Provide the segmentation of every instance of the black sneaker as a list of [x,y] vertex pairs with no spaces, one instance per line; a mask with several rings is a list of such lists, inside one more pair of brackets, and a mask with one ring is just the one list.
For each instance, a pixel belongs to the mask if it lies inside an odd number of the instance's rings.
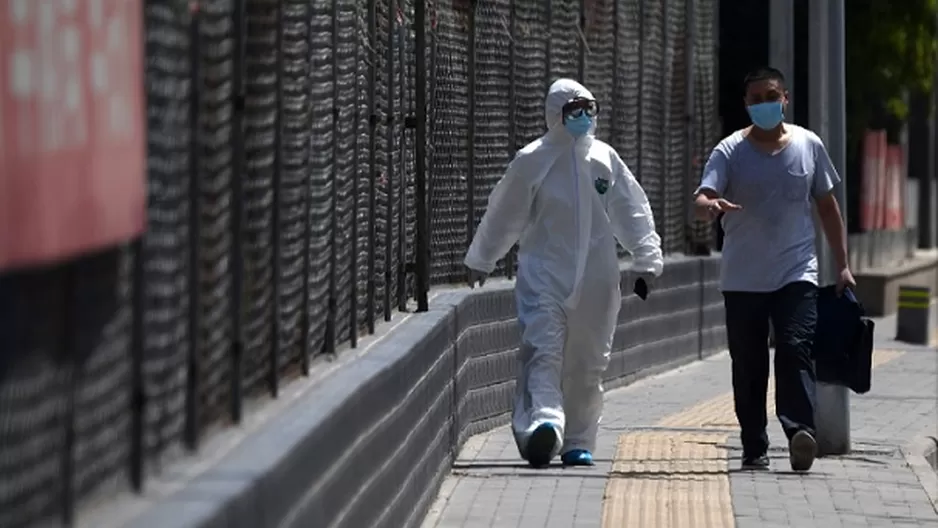
[[744,456],[742,462],[742,470],[768,470],[771,462],[766,454],[756,456]]
[[544,423],[536,428],[532,433],[528,441],[527,450],[527,457],[531,466],[535,468],[542,468],[549,465],[557,442],[557,435],[556,430],[552,424]]
[[816,440],[811,434],[803,430],[801,430],[794,434],[789,443],[790,460],[792,471],[806,471],[810,470],[817,455],[818,448]]

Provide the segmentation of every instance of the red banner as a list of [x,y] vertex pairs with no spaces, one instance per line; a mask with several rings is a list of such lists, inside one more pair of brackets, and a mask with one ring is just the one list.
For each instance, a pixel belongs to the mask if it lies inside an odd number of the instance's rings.
[[134,0],[0,0],[0,199],[0,269],[44,263],[125,241],[142,232],[145,222],[145,138],[143,93],[142,2]]
[[904,228],[904,210],[903,206],[905,189],[905,184],[903,174],[903,158],[902,147],[898,145],[889,145],[887,149],[887,171],[885,199],[885,228],[892,230]]
[[887,141],[887,135],[885,130],[875,131],[878,155],[876,159],[876,176],[873,189],[874,211],[874,218],[873,229],[886,229],[886,193],[888,188]]
[[877,197],[877,186],[882,159],[885,153],[880,150],[879,135],[876,131],[867,130],[864,137],[863,154],[863,167],[861,191],[861,198],[860,219],[862,231],[868,231],[876,229]]

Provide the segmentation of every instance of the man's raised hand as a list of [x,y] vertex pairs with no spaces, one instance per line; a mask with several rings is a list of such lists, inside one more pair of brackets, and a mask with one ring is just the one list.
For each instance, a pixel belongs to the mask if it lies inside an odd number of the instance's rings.
[[737,211],[742,209],[742,206],[731,202],[723,198],[718,198],[709,201],[707,208],[707,210],[711,218],[714,219],[722,213]]

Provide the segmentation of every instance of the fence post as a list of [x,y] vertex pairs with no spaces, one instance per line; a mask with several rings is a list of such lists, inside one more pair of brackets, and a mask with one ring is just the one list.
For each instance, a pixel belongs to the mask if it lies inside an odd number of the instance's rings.
[[78,377],[83,369],[82,365],[75,364],[71,366],[72,371],[68,375],[68,379],[63,390],[66,395],[66,400],[64,446],[61,456],[60,473],[60,483],[62,491],[62,509],[61,513],[62,525],[69,528],[73,526],[75,514],[75,492],[74,488],[75,480],[74,461],[76,437],[76,405],[75,401],[77,389],[79,385]]
[[61,508],[61,520],[64,527],[73,527],[75,512],[75,478],[74,463],[76,436],[76,395],[84,369],[84,361],[77,359],[76,340],[75,306],[76,298],[75,292],[76,268],[81,257],[59,265],[52,273],[61,273],[63,277],[63,290],[60,304],[56,306],[61,310],[63,339],[57,340],[56,348],[63,348],[59,352],[65,360],[61,366],[67,371],[67,378],[61,389],[65,396],[64,439],[60,462]]
[[231,311],[233,339],[230,357],[231,376],[230,397],[230,410],[232,422],[240,425],[242,418],[242,363],[244,342],[243,335],[243,314],[242,310],[243,296],[243,203],[242,180],[245,162],[244,155],[245,66],[246,44],[246,0],[234,0],[233,24],[235,45],[233,67],[233,82],[232,167],[231,192],[232,216],[232,248],[230,254],[232,274],[232,296]]
[[337,258],[338,200],[339,196],[338,189],[339,176],[337,160],[339,156],[338,125],[338,104],[339,92],[337,79],[338,75],[338,68],[337,59],[339,46],[338,39],[339,26],[338,21],[338,0],[332,0],[331,5],[331,45],[332,49],[331,58],[332,99],[333,103],[332,128],[332,161],[330,175],[331,184],[330,189],[330,199],[331,203],[330,214],[330,259],[328,313],[326,343],[326,350],[328,354],[335,355],[337,350]]
[[[612,93],[611,102],[615,102],[620,92],[619,55],[619,35],[620,23],[619,18],[620,2],[624,0],[611,0],[612,4],[613,32],[612,38],[613,42],[612,57],[613,71],[609,73],[612,75]],[[622,125],[616,117],[616,113],[612,109],[608,109],[609,115],[611,135],[610,140],[610,144],[619,151],[619,154],[627,158],[628,154],[622,150],[623,143],[622,136],[623,134]],[[636,172],[639,167],[630,167]]]
[[[407,138],[410,118],[405,117],[400,130],[398,151],[399,155],[398,172],[399,190],[398,201],[399,205],[398,224],[397,306],[399,311],[404,312],[407,308],[407,251],[406,219],[408,210],[406,196],[407,185],[406,178],[407,167],[406,161]],[[400,112],[410,115],[407,96],[407,69],[406,56],[407,28],[402,14],[397,34],[398,46],[399,76],[398,80],[399,102]]]
[[637,119],[639,124],[636,128],[637,140],[636,146],[637,148],[636,156],[637,172],[636,177],[640,184],[645,183],[645,179],[643,157],[643,135],[645,121],[644,88],[644,61],[645,27],[645,6],[646,2],[640,0],[638,12],[639,28],[638,51],[638,102],[639,106]]
[[427,122],[426,109],[427,103],[426,90],[427,86],[426,69],[426,8],[424,0],[416,0],[415,5],[414,22],[416,27],[415,40],[415,116],[416,120],[415,137],[415,175],[416,259],[416,292],[418,312],[428,311],[428,297],[430,268],[429,227],[427,206],[426,149],[427,133],[426,126]]
[[579,10],[579,22],[578,57],[578,82],[584,85],[586,84],[585,74],[587,42],[586,41],[586,4],[587,0],[578,0]]
[[476,26],[476,18],[477,0],[470,0],[467,16],[468,49],[467,80],[467,149],[468,153],[467,160],[467,210],[466,249],[470,246],[476,228],[475,193],[476,182],[475,177],[475,162],[474,158],[475,150],[476,70],[476,49],[477,45]]
[[[307,169],[303,203],[303,239],[302,275],[302,302],[300,310],[301,343],[301,367],[303,375],[308,376],[311,368],[310,317],[310,259],[312,226],[310,220],[312,193],[312,178]],[[313,102],[311,96],[306,98],[306,130],[313,130]],[[307,62],[307,69],[304,79],[304,90],[307,95],[311,94],[312,81],[309,62]],[[306,30],[305,35],[308,43],[313,31],[312,17],[311,13],[307,13],[305,18]],[[306,156],[304,166],[309,169],[312,156],[311,147],[308,143],[305,148]],[[357,252],[357,239],[353,235],[352,248],[353,259]],[[352,346],[355,346],[356,332],[353,324],[352,337]],[[356,299],[353,295],[352,302],[353,323]],[[354,285],[357,278],[354,265],[352,279]],[[358,223],[353,221],[353,229]]]
[[[929,119],[930,123],[930,131],[927,141],[930,148],[926,147],[929,153],[927,161],[927,169],[922,175],[919,186],[919,216],[918,220],[919,236],[918,248],[929,249],[938,247],[938,111],[933,111]],[[933,58],[934,66],[933,89],[930,97],[933,108],[938,108],[938,56]],[[938,12],[934,24],[938,27]]]
[[545,93],[552,83],[552,55],[553,9],[553,0],[543,0],[546,8],[546,23],[547,29],[545,55],[546,59],[545,80],[545,84],[543,88]]
[[188,323],[189,341],[187,374],[185,436],[186,447],[194,452],[199,446],[199,389],[201,340],[200,335],[201,318],[200,295],[200,285],[201,281],[200,264],[201,201],[200,196],[201,177],[200,162],[200,89],[202,83],[200,61],[201,57],[200,16],[198,3],[190,3],[189,57],[190,61],[189,122],[190,133],[189,144],[189,236],[189,272],[188,276],[189,318]]
[[[717,36],[712,41],[711,45],[707,52],[711,53],[713,72],[720,72],[720,20],[720,0],[711,0],[713,4],[710,14],[711,34]],[[721,222],[718,220],[714,222],[708,222],[709,234],[708,247],[722,252],[724,234]],[[707,143],[702,151],[709,155],[709,151],[713,147],[711,138],[722,136],[723,119],[721,115],[715,115],[713,121],[706,132]],[[720,75],[714,74],[711,80],[711,89],[713,94],[719,94],[721,85]],[[719,114],[718,106],[716,113]],[[702,159],[702,164],[706,161]]]
[[143,322],[145,305],[144,301],[145,295],[144,277],[145,235],[142,235],[132,243],[133,262],[132,267],[132,292],[131,351],[132,362],[131,371],[131,416],[130,477],[132,489],[138,493],[143,493],[144,471],[144,426],[146,406],[146,396],[143,375],[144,347],[144,326]]
[[[384,321],[391,321],[391,306],[392,264],[394,193],[393,183],[394,166],[393,162],[395,113],[394,94],[395,87],[394,76],[394,58],[393,53],[398,5],[396,0],[388,0],[388,30],[385,54],[385,60],[387,83],[387,94],[386,101],[387,109],[385,134],[387,143],[386,148],[385,173],[386,195],[385,254],[384,277],[385,281],[384,298]],[[336,0],[332,3],[336,6]]]
[[[143,366],[145,354],[144,320],[145,306],[145,275],[144,260],[146,253],[146,234],[143,233],[131,243],[131,253],[133,257],[131,276],[132,285],[131,338],[130,344],[131,352],[131,385],[130,404],[131,408],[129,468],[131,487],[136,493],[144,492],[145,467],[145,446],[144,439],[146,404],[146,391],[144,380]],[[146,32],[147,25],[146,8],[142,10],[142,26]],[[146,76],[144,76],[144,84],[139,87],[146,93]],[[151,54],[148,48],[145,53]]]
[[[360,193],[359,161],[360,147],[359,143],[360,131],[361,110],[359,98],[360,82],[359,78],[360,56],[360,36],[359,17],[356,17],[355,30],[355,55],[356,59],[354,89],[355,96],[354,127],[353,168],[352,196],[353,200],[351,230],[350,310],[349,317],[349,341],[352,348],[357,347],[358,335],[358,254],[359,242],[358,215],[360,204]],[[307,16],[307,39],[312,35],[311,16]],[[304,265],[304,282],[308,284],[309,266]],[[310,94],[311,83],[307,74],[306,93]],[[308,129],[311,130],[312,112],[310,112]],[[308,293],[304,298],[304,307],[308,305]],[[308,205],[305,224],[309,225]],[[310,189],[307,189],[307,205],[309,203]],[[306,245],[308,249],[309,241],[309,235],[307,231]],[[308,342],[307,335],[304,331],[304,342]],[[308,329],[308,320],[304,326]]]
[[[662,114],[664,123],[660,124],[665,130],[661,140],[662,149],[660,183],[660,194],[658,212],[661,224],[656,226],[661,238],[662,251],[670,252],[668,236],[668,183],[671,177],[669,160],[670,140],[668,127],[672,112],[671,95],[672,85],[674,81],[672,43],[674,37],[669,26],[669,7],[672,0],[662,0],[661,4],[662,14],[662,61],[658,91],[662,101]],[[669,71],[671,84],[669,83]]]
[[695,188],[694,160],[696,140],[695,117],[696,112],[694,95],[696,83],[696,70],[695,66],[696,46],[696,10],[697,0],[685,0],[685,100],[684,117],[686,134],[685,139],[684,159],[685,175],[684,188],[685,198],[684,203],[687,213],[685,221],[685,252],[692,255],[695,251],[693,245],[696,240],[694,219],[695,215],[692,195]]
[[377,68],[378,54],[376,49],[377,43],[377,23],[376,0],[368,0],[369,70],[368,76],[369,96],[369,208],[368,244],[369,249],[367,266],[368,272],[367,294],[368,298],[367,314],[369,334],[375,334],[375,320],[376,286],[375,282],[376,270],[375,256],[376,250],[376,216],[377,155],[377,110],[376,106],[377,90]]
[[706,319],[706,300],[707,262],[702,258],[698,258],[698,300],[699,304],[697,324],[698,360],[702,360],[705,346],[704,341],[705,330],[704,327]]
[[284,0],[278,0],[276,6],[277,11],[276,15],[277,25],[275,35],[275,77],[276,111],[273,144],[275,158],[273,167],[272,188],[272,246],[273,288],[271,331],[271,345],[269,361],[269,384],[272,397],[277,398],[279,394],[280,353],[282,346],[281,318],[282,276],[281,241],[281,207],[283,160],[283,56]]
[[[516,52],[516,46],[514,37],[516,33],[516,0],[509,0],[509,18],[508,22],[509,40],[509,93],[508,102],[509,125],[508,158],[509,162],[513,159],[519,149],[517,142],[517,121]],[[515,248],[509,251],[505,261],[507,278],[512,279],[515,265]]]

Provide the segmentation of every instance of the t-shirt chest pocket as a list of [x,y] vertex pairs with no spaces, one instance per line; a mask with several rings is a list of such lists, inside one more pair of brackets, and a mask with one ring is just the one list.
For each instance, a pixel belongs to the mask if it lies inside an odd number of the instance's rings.
[[808,198],[814,171],[813,162],[797,159],[787,165],[785,172],[781,175],[782,189],[782,193],[785,198],[792,201],[803,201]]

